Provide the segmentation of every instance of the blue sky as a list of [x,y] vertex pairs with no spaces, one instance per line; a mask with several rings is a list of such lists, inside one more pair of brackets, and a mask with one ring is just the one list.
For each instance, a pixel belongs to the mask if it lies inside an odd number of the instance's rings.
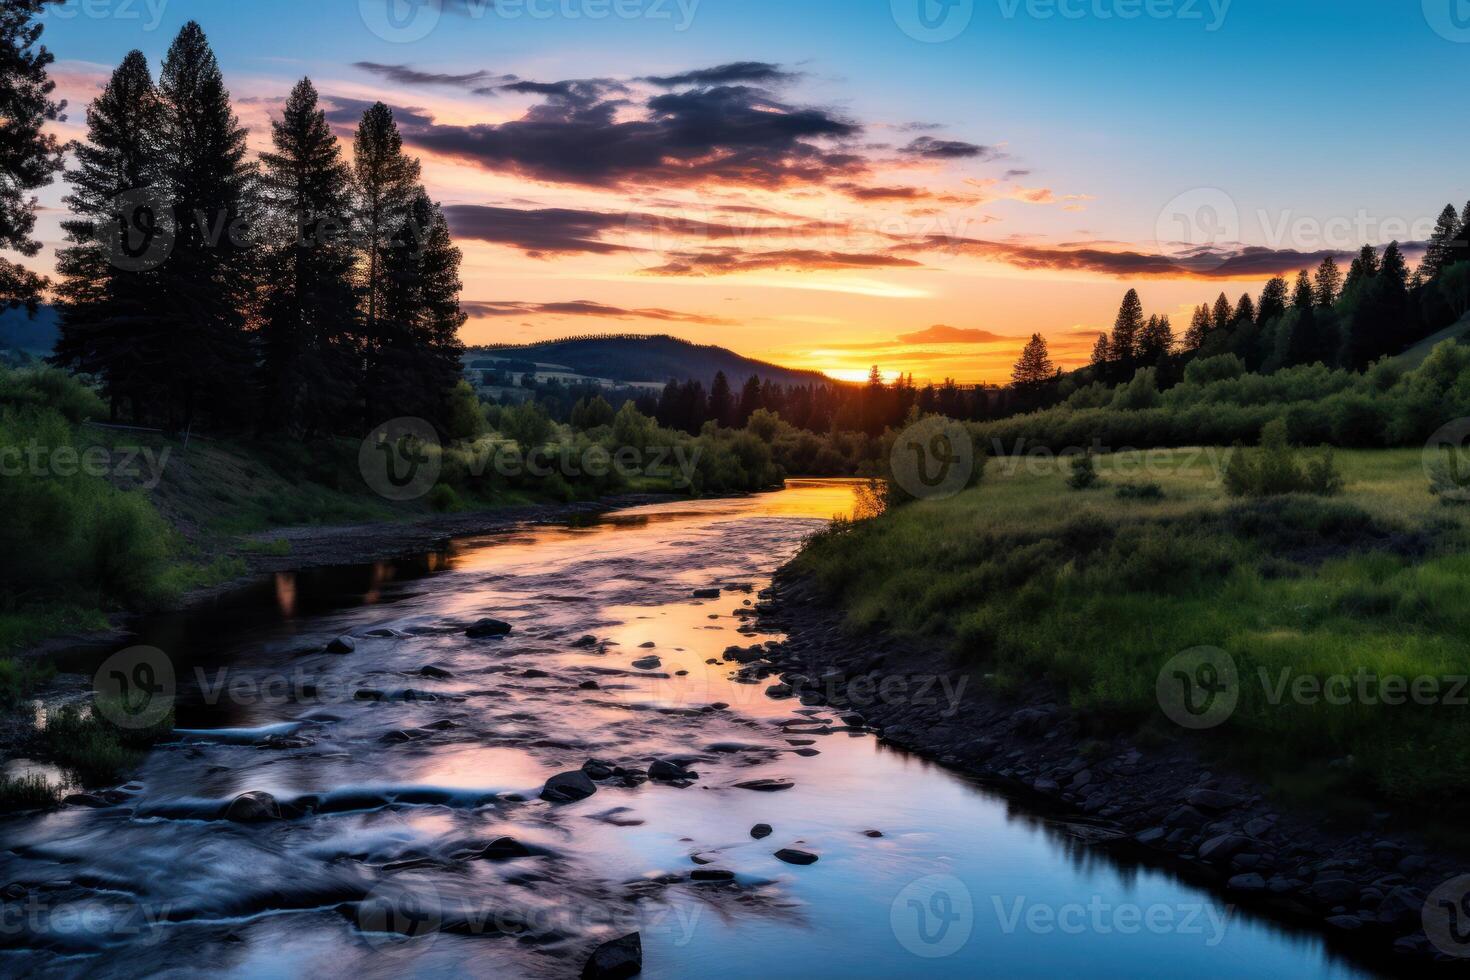
[[[812,107],[862,127],[861,150],[886,159],[868,169],[868,183],[975,192],[944,215],[886,211],[882,222],[965,220],[963,236],[1066,248],[1083,245],[1143,252],[1169,249],[1158,228],[1182,194],[1223,194],[1239,218],[1230,242],[1312,253],[1353,248],[1341,229],[1379,244],[1432,221],[1446,202],[1470,198],[1465,165],[1470,136],[1454,108],[1470,57],[1470,3],[1460,0],[986,0],[953,0],[946,19],[941,0],[503,0],[499,15],[478,0],[443,0],[446,9],[418,13],[437,25],[419,40],[395,44],[373,33],[389,0],[264,0],[235,4],[190,0],[72,0],[51,15],[45,42],[56,52],[62,85],[78,104],[129,48],[139,47],[156,63],[181,24],[197,18],[209,34],[246,122],[257,130],[296,77],[309,73],[326,95],[373,97],[466,126],[515,118],[536,103],[515,93],[476,95],[454,85],[402,84],[353,66],[364,61],[450,75],[482,71],[533,80],[631,79],[743,62],[774,64],[791,76],[776,93],[783,106]],[[746,350],[805,362],[938,322],[1010,337],[1038,329],[1066,345],[1071,334],[1107,325],[1127,282],[1105,268],[1065,268],[986,252],[971,264],[933,259],[890,271],[787,268],[678,282],[568,254],[554,262],[499,243],[467,245],[467,299],[545,303],[585,300],[627,310],[690,310],[722,324],[689,323],[680,329],[707,340],[738,321]],[[449,204],[616,210],[634,196],[625,185],[589,190],[463,158],[425,169],[431,191]],[[1264,273],[1220,285],[1190,276],[1152,275],[1139,287],[1150,307],[1177,315],[1219,291],[1257,290]],[[919,131],[986,149],[950,167],[896,164],[884,155]],[[518,338],[606,327],[575,316],[529,314],[486,321],[481,329]],[[728,206],[740,189],[722,183],[681,188],[680,207]],[[813,185],[788,188],[780,209],[812,218],[833,213]],[[905,33],[922,3],[953,39],[928,44]],[[971,347],[972,374],[984,374],[1014,351]],[[763,191],[746,197],[772,208],[779,199]],[[808,349],[788,343],[795,322]],[[855,253],[851,240],[827,252]]]

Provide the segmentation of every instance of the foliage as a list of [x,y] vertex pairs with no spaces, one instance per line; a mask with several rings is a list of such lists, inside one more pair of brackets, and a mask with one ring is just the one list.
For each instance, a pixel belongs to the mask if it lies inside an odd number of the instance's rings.
[[1094,488],[1099,482],[1099,477],[1097,473],[1093,454],[1089,451],[1085,453],[1074,456],[1070,465],[1070,473],[1067,483],[1071,489],[1080,491]]
[[1262,497],[1298,493],[1310,493],[1329,497],[1342,491],[1343,480],[1335,465],[1330,448],[1302,467],[1288,441],[1286,421],[1278,419],[1266,424],[1262,431],[1259,449],[1251,450],[1236,444],[1224,476],[1224,485],[1228,494],[1235,497]]

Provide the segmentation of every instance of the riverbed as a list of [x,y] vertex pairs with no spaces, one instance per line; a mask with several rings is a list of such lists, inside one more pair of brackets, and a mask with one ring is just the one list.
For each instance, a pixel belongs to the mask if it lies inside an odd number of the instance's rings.
[[[660,504],[456,542],[446,550],[402,560],[280,575],[206,607],[146,622],[137,643],[160,650],[174,676],[176,739],[158,747],[112,806],[77,806],[1,822],[0,885],[6,887],[0,966],[7,974],[118,976],[217,974],[242,977],[574,976],[599,942],[640,933],[645,977],[1355,977],[1367,974],[1331,953],[1320,939],[1253,917],[1163,872],[1121,863],[1080,832],[849,727],[831,711],[767,693],[778,678],[752,680],[725,652],[782,639],[757,628],[753,608],[773,572],[831,517],[852,509],[854,484],[843,481],[792,481],[784,491],[744,498]],[[541,799],[544,783],[590,762],[596,792],[572,803]],[[247,793],[270,794],[262,822],[226,819],[232,801]],[[471,638],[465,630],[488,616],[511,624],[508,636]],[[106,652],[76,654],[69,667],[94,670]],[[327,652],[342,637],[352,652]]]

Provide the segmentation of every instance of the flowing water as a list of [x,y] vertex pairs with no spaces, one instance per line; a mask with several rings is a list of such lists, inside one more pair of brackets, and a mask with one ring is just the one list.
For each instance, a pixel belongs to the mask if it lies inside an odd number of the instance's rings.
[[[724,649],[774,638],[751,634],[750,605],[773,573],[825,519],[851,508],[851,483],[803,480],[769,496],[640,507],[584,523],[455,542],[446,553],[409,561],[285,576],[209,609],[150,622],[141,641],[166,651],[178,678],[177,739],[152,751],[120,806],[68,806],[47,815],[0,822],[0,888],[9,885],[0,935],[0,970],[10,975],[186,975],[203,972],[245,977],[570,976],[599,941],[641,932],[646,977],[1361,976],[1313,936],[1284,931],[1161,872],[1117,862],[1069,831],[949,772],[840,727],[828,712],[766,697],[766,684],[738,684]],[[641,770],[657,759],[676,760],[699,774],[688,786],[608,779],[582,801],[555,806],[538,798],[545,779],[594,759]],[[249,824],[220,818],[232,798],[267,791],[285,806],[285,819]],[[515,624],[507,638],[468,639],[465,626],[489,615]],[[784,847],[816,853],[818,862],[799,867],[773,856]],[[769,793],[736,786],[754,779],[790,779],[792,788]],[[355,653],[321,652],[342,634],[355,637]],[[733,881],[691,881],[698,869],[732,872]],[[530,853],[486,848],[509,835]],[[764,840],[750,835],[757,822],[774,828]],[[691,598],[719,586],[720,599]]]

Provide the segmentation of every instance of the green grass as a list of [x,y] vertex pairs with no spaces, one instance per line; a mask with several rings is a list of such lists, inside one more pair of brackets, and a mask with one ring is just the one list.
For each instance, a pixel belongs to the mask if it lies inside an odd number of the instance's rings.
[[1461,511],[1431,496],[1417,450],[1338,452],[1347,488],[1334,499],[1294,496],[1244,502],[1227,498],[1206,453],[1192,449],[1098,457],[1098,473],[1105,484],[1156,483],[1162,498],[1070,491],[1068,460],[992,460],[982,485],[949,500],[916,503],[815,538],[797,561],[846,606],[852,629],[886,628],[947,644],[962,661],[996,674],[1004,687],[1041,679],[1063,687],[1078,710],[1124,728],[1167,726],[1154,697],[1159,670],[1170,657],[1195,646],[1217,646],[1233,656],[1242,677],[1240,704],[1228,723],[1204,736],[1210,745],[1287,786],[1331,782],[1348,794],[1403,804],[1461,805],[1470,786],[1470,715],[1465,706],[1298,703],[1289,696],[1273,704],[1266,678],[1368,674],[1436,678],[1470,673],[1470,559]]
[[18,777],[0,776],[0,814],[48,808],[56,805],[60,799],[60,789],[52,784],[42,775],[33,773]]
[[0,711],[14,710],[33,694],[38,687],[55,675],[54,667],[44,662],[3,658],[0,662]]
[[36,753],[73,773],[82,785],[89,787],[116,784],[140,764],[147,749],[169,735],[174,727],[172,714],[155,724],[141,728],[122,728],[110,722],[103,713],[96,710],[84,712],[68,707],[51,714],[43,727],[34,736]]

